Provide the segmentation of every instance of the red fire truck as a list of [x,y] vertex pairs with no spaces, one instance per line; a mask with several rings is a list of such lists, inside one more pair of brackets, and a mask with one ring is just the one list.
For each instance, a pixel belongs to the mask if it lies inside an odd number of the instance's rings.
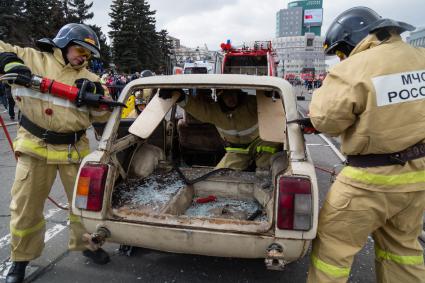
[[273,52],[271,41],[255,41],[253,45],[249,47],[245,45],[239,48],[234,48],[228,40],[227,43],[222,43],[221,45],[224,55],[222,66],[222,74],[243,74],[254,75],[277,76],[276,65],[277,57],[274,51]]

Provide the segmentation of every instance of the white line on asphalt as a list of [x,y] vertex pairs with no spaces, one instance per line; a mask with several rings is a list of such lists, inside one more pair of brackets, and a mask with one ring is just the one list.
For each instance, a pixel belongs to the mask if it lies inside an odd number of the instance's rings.
[[[44,242],[46,243],[56,235],[66,228],[68,226],[60,224],[56,224],[51,228],[46,231],[45,236]],[[7,259],[3,260],[1,264],[0,265],[0,280],[5,279],[8,271],[11,265],[11,262],[8,257]],[[2,239],[7,237],[8,242],[7,244],[11,243],[10,242],[10,235],[6,235],[8,236],[2,238]]]
[[305,145],[310,146],[318,146],[331,147],[327,144],[310,144],[308,143]]
[[[10,238],[11,240],[10,234],[8,234],[1,238],[0,239],[0,249],[2,249],[4,247],[9,245],[10,243]],[[61,210],[62,209],[56,208],[52,209],[49,209],[45,215],[45,219],[49,219],[50,218],[55,214]],[[46,231],[46,236],[47,234],[47,233],[52,229],[50,229]],[[0,266],[0,271],[1,269],[1,264]],[[46,239],[45,242],[47,242]],[[63,205],[62,203],[61,205]]]
[[12,263],[10,263],[12,262],[8,260],[6,261],[1,264],[0,265],[0,270],[1,274],[0,275],[0,279],[5,279],[7,275],[7,273]]
[[335,146],[325,135],[321,134],[318,135],[329,145],[332,150],[337,156],[341,161],[341,162],[345,162],[346,160],[345,156],[338,150]]
[[55,226],[51,228],[46,231],[45,236],[44,242],[46,243],[57,234],[59,233],[67,227],[67,225],[60,224],[56,224]]

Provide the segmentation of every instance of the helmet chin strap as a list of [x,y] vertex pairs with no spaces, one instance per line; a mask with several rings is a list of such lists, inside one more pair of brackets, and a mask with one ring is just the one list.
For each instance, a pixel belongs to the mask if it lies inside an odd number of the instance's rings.
[[69,62],[67,58],[68,48],[68,46],[65,46],[67,47],[61,49],[63,60],[64,58],[64,60],[66,66]]
[[379,41],[383,42],[387,40],[391,37],[391,34],[387,29],[383,28],[384,29],[380,29],[375,32],[374,32]]

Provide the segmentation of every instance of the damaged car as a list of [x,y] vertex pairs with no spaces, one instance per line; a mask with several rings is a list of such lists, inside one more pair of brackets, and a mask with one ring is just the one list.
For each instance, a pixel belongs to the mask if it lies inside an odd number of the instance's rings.
[[[127,245],[177,253],[239,258],[263,258],[268,269],[282,270],[286,264],[302,257],[307,253],[311,241],[316,235],[318,216],[318,188],[314,166],[301,129],[297,123],[287,123],[299,118],[294,94],[291,85],[281,78],[261,76],[193,74],[189,75],[155,76],[134,80],[123,89],[119,101],[126,101],[133,92],[154,89],[149,104],[138,118],[130,119],[121,118],[120,109],[115,109],[106,125],[94,125],[101,137],[98,148],[83,159],[74,189],[73,212],[80,217],[94,244],[101,244],[106,241]],[[256,168],[255,164],[244,171],[216,167],[225,153],[226,142],[213,124],[198,121],[172,100],[158,99],[160,89],[182,89],[188,95],[196,95],[210,103],[216,103],[218,90],[225,89],[243,91],[257,101],[259,135],[262,140],[281,144],[280,149],[271,156],[268,169]]]

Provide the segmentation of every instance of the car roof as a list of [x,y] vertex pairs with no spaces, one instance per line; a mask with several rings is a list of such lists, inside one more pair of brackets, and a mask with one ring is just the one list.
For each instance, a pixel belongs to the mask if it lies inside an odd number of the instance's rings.
[[285,80],[281,78],[268,76],[238,75],[240,74],[186,74],[184,75],[175,75],[155,76],[140,78],[130,82],[129,86],[142,85],[173,85],[177,84],[188,85],[208,85],[232,86],[236,86],[272,88],[283,88],[281,89],[291,88],[291,85]]
[[[297,119],[298,117],[296,101],[291,84],[287,81],[278,77],[231,74],[184,74],[180,75],[162,75],[140,78],[132,81],[123,89],[123,93],[134,87],[171,87],[178,88],[179,85],[187,87],[217,87],[240,88],[276,89],[281,90],[283,100],[288,120]],[[125,99],[122,95],[118,101],[125,100]]]

